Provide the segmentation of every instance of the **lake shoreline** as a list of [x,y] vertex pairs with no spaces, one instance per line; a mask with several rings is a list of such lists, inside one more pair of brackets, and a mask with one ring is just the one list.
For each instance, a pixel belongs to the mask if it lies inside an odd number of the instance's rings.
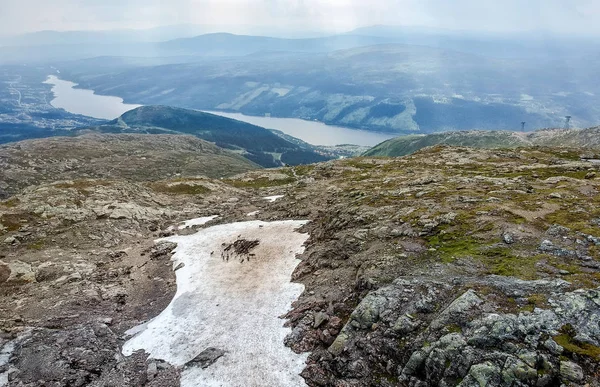
[[[308,120],[300,118],[277,117],[271,116],[258,116],[248,115],[238,112],[201,109],[203,112],[237,120],[266,128],[267,129],[279,130],[287,135],[292,136],[315,146],[335,146],[344,144],[349,145],[369,146],[374,146],[399,135],[398,134],[370,131],[362,129],[332,125],[319,121]],[[306,130],[310,132],[301,132],[301,130]],[[326,134],[320,131],[325,130]],[[352,141],[353,138],[359,141]],[[324,134],[327,138],[323,138]]]
[[[277,130],[315,146],[336,146],[342,144],[346,144],[370,147],[397,136],[398,134],[369,131],[362,129],[330,125],[319,121],[315,121],[298,118],[293,118],[262,116],[251,116],[238,112],[233,112],[205,109],[193,109],[220,116],[233,119],[269,129]],[[63,109],[71,113],[100,119],[113,120],[128,111],[144,105],[126,103],[122,97],[98,94],[94,90],[79,87],[77,83],[61,79],[56,75],[50,74],[44,83],[51,84],[54,97],[50,103],[54,107]]]
[[94,118],[110,120],[120,116],[127,111],[134,109],[143,105],[133,104],[125,104],[122,98],[115,96],[107,96],[96,94],[94,90],[77,88],[77,83],[61,79],[55,75],[49,75],[43,83],[52,85],[51,91],[55,97],[49,102],[53,107],[65,110],[73,114],[78,114]]

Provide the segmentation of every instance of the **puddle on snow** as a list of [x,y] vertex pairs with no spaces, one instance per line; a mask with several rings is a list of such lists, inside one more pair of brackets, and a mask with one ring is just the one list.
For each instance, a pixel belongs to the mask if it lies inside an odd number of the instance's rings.
[[[142,331],[125,343],[123,353],[128,355],[142,348],[154,358],[162,359],[176,366],[183,366],[207,348],[216,348],[226,352],[215,363],[204,369],[198,366],[186,366],[182,371],[181,386],[306,386],[300,375],[308,355],[299,355],[284,346],[284,338],[292,330],[282,327],[285,321],[279,317],[287,312],[304,289],[303,285],[290,282],[292,272],[300,261],[294,257],[303,251],[303,244],[309,236],[295,231],[307,221],[285,221],[273,222],[251,221],[209,227],[193,235],[162,238],[178,244],[173,257],[174,266],[185,265],[176,272],[178,290],[174,298],[167,308],[154,319],[148,322]],[[246,256],[231,256],[229,260],[221,257],[224,245],[237,241],[238,237],[248,240],[259,240],[259,244]]]

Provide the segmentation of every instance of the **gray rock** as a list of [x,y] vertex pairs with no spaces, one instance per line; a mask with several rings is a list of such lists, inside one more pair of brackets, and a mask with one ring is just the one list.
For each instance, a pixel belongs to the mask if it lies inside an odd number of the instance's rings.
[[71,274],[67,277],[67,282],[76,282],[82,280],[82,274],[78,272],[75,272]]
[[5,244],[14,244],[18,243],[18,240],[13,236],[8,236],[4,241]]
[[346,332],[342,331],[336,338],[333,343],[332,343],[328,349],[329,352],[335,356],[339,356],[343,351],[350,337],[349,336]]
[[538,249],[541,251],[547,252],[551,252],[555,250],[556,248],[553,243],[549,240],[543,240]]
[[184,266],[185,268],[185,263],[182,262],[180,263],[176,266],[175,266],[173,270],[176,271],[182,269]]
[[425,362],[427,358],[427,354],[423,351],[415,351],[411,356],[406,364],[402,370],[401,373],[405,375],[413,375],[417,373],[419,369]]
[[474,365],[470,368],[468,376],[458,385],[464,387],[468,386],[479,387],[486,387],[499,386],[501,378],[501,368],[489,361],[484,363]]
[[563,350],[564,350],[562,346],[561,346],[552,339],[550,338],[544,342],[544,347],[550,351],[550,353],[555,354],[553,355],[558,355],[562,354]]
[[553,224],[546,232],[547,235],[556,237],[568,235],[571,230],[568,228],[557,224]]
[[177,243],[163,241],[158,243],[150,249],[150,257],[153,259],[159,259],[164,257],[168,257],[171,252],[177,247]]
[[204,369],[215,363],[219,358],[225,355],[226,351],[213,347],[209,347],[204,350],[193,359],[186,364],[186,366],[194,365],[198,365]]
[[421,325],[420,321],[414,318],[404,315],[399,317],[395,323],[392,328],[397,334],[403,335],[414,331]]
[[513,357],[509,357],[506,361],[503,368],[502,373],[502,378],[503,382],[507,385],[514,385],[518,382],[523,382],[527,384],[533,383],[537,378],[537,370],[531,367],[527,364],[519,359]]
[[352,314],[350,318],[352,322],[356,322],[359,328],[364,329],[370,329],[374,323],[378,321],[381,313],[384,311],[388,303],[388,300],[382,292],[372,292],[365,297]]
[[318,328],[329,319],[329,317],[326,313],[320,312],[318,312],[314,314],[314,321],[313,326],[315,329]]
[[583,381],[584,375],[582,368],[578,364],[568,361],[561,361],[560,366],[560,375],[564,382],[573,382],[577,383]]
[[10,276],[6,282],[36,282],[36,277],[35,272],[31,265],[28,263],[17,260],[7,264],[10,271]]
[[515,241],[513,235],[509,233],[504,233],[503,236],[503,241],[507,244],[513,244]]
[[367,238],[369,231],[365,229],[360,229],[355,232],[353,236],[357,239],[360,240],[364,240]]
[[458,215],[457,214],[453,212],[450,212],[440,216],[438,219],[439,222],[443,224],[450,224],[454,222]]
[[483,303],[482,299],[478,297],[474,290],[470,289],[462,295],[456,299],[431,323],[430,328],[437,330],[455,321],[465,317],[465,315]]
[[148,365],[146,372],[147,378],[150,380],[154,379],[156,376],[158,372],[158,367],[156,362],[150,362]]

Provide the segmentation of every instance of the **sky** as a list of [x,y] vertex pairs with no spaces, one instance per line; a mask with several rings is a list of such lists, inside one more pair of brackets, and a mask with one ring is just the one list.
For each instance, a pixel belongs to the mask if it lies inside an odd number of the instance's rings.
[[420,26],[450,29],[496,32],[545,31],[552,33],[600,36],[600,0],[594,0],[51,0],[0,0],[0,35],[10,35],[43,30],[97,30],[130,28],[139,29],[178,24],[196,24],[211,25],[218,29],[239,30],[230,32],[241,32],[250,26],[276,30],[338,32],[345,32],[358,27],[379,24],[409,26]]

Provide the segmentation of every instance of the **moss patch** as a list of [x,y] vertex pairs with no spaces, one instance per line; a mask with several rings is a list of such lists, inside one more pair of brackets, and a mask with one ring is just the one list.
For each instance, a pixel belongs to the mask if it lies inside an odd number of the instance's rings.
[[158,192],[177,195],[203,195],[212,191],[206,187],[202,185],[196,184],[176,183],[172,184],[160,183],[154,183],[150,185],[152,189]]
[[595,346],[587,343],[581,342],[575,339],[576,333],[574,328],[569,324],[562,326],[559,335],[553,337],[554,340],[568,352],[574,354],[590,357],[596,360],[600,360],[600,347]]
[[61,189],[74,189],[80,194],[88,197],[91,193],[89,189],[99,186],[110,186],[111,184],[110,182],[103,180],[74,180],[74,181],[55,184],[54,187]]
[[20,202],[21,201],[17,198],[13,198],[0,202],[0,206],[1,205],[7,208],[13,208],[17,206]]
[[284,179],[280,179],[272,180],[266,177],[262,177],[262,178],[250,180],[233,180],[229,179],[224,181],[225,183],[238,188],[253,188],[255,189],[271,187],[286,185],[292,183],[296,181],[296,179],[292,177]]

